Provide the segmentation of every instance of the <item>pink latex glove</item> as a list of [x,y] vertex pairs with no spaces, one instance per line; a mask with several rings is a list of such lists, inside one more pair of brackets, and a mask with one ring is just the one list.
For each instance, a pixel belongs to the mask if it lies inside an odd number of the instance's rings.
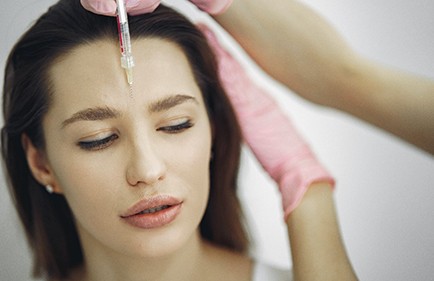
[[[103,15],[112,16],[116,16],[116,4],[115,0],[80,0],[83,7],[88,10],[94,13]],[[160,0],[125,0],[127,11],[130,15],[136,15],[153,12],[157,8],[160,3]],[[222,13],[229,7],[233,0],[189,0],[194,4],[200,9],[210,14],[214,15]]]
[[212,31],[204,25],[198,25],[207,38],[216,55],[219,66],[219,75],[228,96],[233,106],[242,130],[244,139],[260,163],[278,185],[281,194],[285,217],[285,221],[291,212],[298,206],[309,186],[315,182],[327,182],[334,186],[334,180],[324,167],[319,163],[306,143],[297,132],[288,118],[281,110],[274,100],[267,94],[265,90],[254,83],[249,77],[242,66],[221,46]]
[[207,13],[212,15],[216,15],[221,14],[228,9],[228,7],[232,4],[233,0],[191,0],[189,1],[196,5],[199,9]]

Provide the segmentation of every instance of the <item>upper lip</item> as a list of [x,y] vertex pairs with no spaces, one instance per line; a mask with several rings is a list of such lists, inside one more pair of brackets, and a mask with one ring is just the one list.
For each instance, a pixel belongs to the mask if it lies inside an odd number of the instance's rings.
[[136,203],[132,206],[126,210],[127,211],[120,215],[123,219],[124,218],[135,215],[145,210],[158,207],[167,205],[170,206],[177,205],[183,202],[179,199],[175,197],[168,195],[158,195],[149,198],[145,198]]

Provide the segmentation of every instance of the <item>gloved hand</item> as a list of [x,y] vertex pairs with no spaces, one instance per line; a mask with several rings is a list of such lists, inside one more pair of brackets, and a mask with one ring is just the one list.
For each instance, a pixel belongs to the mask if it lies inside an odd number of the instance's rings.
[[[79,0],[84,8],[94,13],[109,16],[116,16],[117,5],[115,0]],[[142,14],[147,13],[153,12],[157,8],[160,3],[160,0],[125,0],[125,5],[128,13],[132,15]]]
[[219,75],[228,96],[233,106],[242,130],[244,139],[260,163],[279,186],[286,221],[288,216],[299,204],[309,186],[315,182],[327,182],[334,186],[334,180],[326,170],[317,160],[307,144],[297,132],[288,118],[281,110],[274,100],[260,87],[253,82],[240,64],[221,46],[212,31],[204,25],[198,26],[207,38],[216,55],[219,66]]
[[[112,16],[116,16],[116,4],[115,0],[80,0],[83,7],[88,10],[94,13],[103,15]],[[125,0],[127,11],[130,15],[135,15],[153,12],[157,8],[160,3],[160,0]],[[233,0],[189,0],[194,4],[200,9],[208,13],[213,15],[222,13],[229,7]]]

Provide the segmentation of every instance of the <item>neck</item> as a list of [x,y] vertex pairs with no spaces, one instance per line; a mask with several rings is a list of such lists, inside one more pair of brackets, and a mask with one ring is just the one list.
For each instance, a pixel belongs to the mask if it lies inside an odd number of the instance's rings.
[[205,262],[207,255],[207,247],[205,242],[201,239],[200,235],[197,231],[182,247],[171,254],[159,257],[142,258],[127,256],[102,247],[95,247],[89,248],[83,245],[84,250],[85,264],[83,271],[84,278],[79,279],[88,281],[101,280],[110,281],[129,280],[133,281],[146,280],[196,280],[198,275],[198,265]]

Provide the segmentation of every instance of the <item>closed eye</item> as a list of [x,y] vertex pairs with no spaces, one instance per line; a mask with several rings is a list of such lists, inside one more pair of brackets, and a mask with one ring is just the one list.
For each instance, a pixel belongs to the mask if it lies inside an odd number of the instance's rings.
[[76,144],[82,149],[91,151],[95,151],[103,149],[111,145],[115,140],[119,138],[119,136],[115,134],[113,134],[109,136],[101,139],[88,141],[80,141]]
[[180,133],[194,126],[194,124],[190,121],[192,120],[186,120],[185,122],[181,122],[181,123],[168,126],[159,127],[157,130],[158,131],[162,131],[171,134],[175,134]]

